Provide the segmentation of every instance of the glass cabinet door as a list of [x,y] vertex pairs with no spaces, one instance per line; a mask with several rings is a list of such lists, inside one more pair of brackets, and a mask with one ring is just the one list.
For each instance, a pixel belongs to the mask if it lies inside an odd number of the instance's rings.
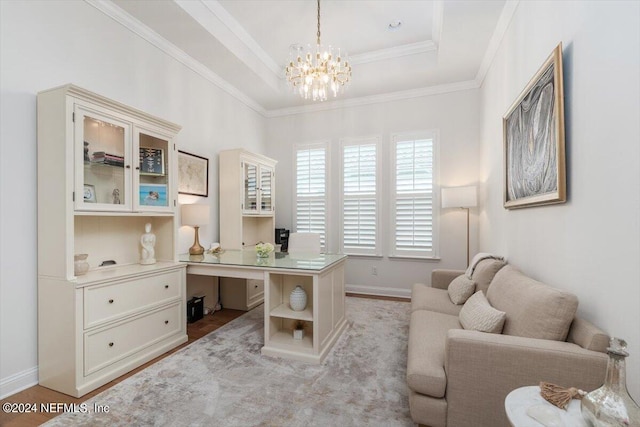
[[75,208],[81,210],[117,211],[131,209],[131,173],[130,142],[131,124],[108,116],[84,107],[76,106],[75,111],[75,161],[76,165],[75,188]]
[[134,209],[138,211],[168,211],[172,210],[170,170],[171,147],[169,138],[155,132],[135,127],[134,132],[134,155],[138,155],[134,170]]
[[273,178],[274,174],[272,169],[261,165],[260,170],[260,211],[263,213],[269,213],[273,211]]
[[243,161],[244,194],[243,209],[244,212],[249,214],[258,212],[258,166],[254,164]]

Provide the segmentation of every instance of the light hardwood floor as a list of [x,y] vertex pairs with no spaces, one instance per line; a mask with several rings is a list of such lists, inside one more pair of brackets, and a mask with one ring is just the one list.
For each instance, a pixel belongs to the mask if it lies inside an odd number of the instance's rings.
[[[8,402],[36,404],[46,403],[79,404],[110,388],[116,384],[197,340],[227,323],[242,315],[243,311],[227,309],[223,309],[212,315],[208,315],[196,322],[187,325],[188,341],[180,346],[160,356],[132,371],[79,398],[75,398],[38,385],[29,388],[0,401],[0,405]],[[43,412],[18,414],[0,411],[0,426],[7,427],[27,427],[38,426],[60,414]],[[368,296],[348,293],[349,296],[387,300],[404,301],[410,301],[404,298]]]

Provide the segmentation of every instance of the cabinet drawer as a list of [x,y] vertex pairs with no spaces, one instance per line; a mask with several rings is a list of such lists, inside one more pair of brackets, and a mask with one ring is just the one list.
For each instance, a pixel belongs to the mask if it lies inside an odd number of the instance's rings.
[[181,271],[175,271],[106,285],[84,288],[84,327],[89,328],[125,315],[134,314],[152,306],[167,303],[181,295]]
[[254,301],[263,297],[264,291],[264,281],[260,280],[256,280],[248,279],[247,282],[247,301],[250,305]]
[[84,375],[88,375],[137,352],[144,348],[162,340],[181,331],[181,315],[183,311],[181,304],[177,303],[170,306],[153,311],[143,316],[110,328],[84,334]]

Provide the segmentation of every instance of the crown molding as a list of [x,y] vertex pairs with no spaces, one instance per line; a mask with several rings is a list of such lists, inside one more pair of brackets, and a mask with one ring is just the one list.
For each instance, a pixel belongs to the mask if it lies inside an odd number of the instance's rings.
[[483,82],[490,67],[494,60],[501,43],[511,22],[517,8],[521,0],[507,0],[496,25],[496,27],[490,40],[486,51],[477,73],[475,79],[479,86],[482,86]]
[[278,91],[282,89],[282,76],[283,69],[270,57],[241,25],[226,10],[217,0],[174,0],[174,2],[204,28],[210,34],[232,53],[268,85]]
[[350,108],[369,105],[403,100],[460,91],[476,89],[480,87],[476,79],[472,80],[408,90],[376,95],[334,101],[287,108],[268,110],[265,117],[269,118],[316,112],[346,108]]
[[203,64],[196,60],[174,45],[144,24],[110,1],[104,0],[85,0],[86,3],[94,7],[165,53],[198,74],[261,115],[266,116],[267,112],[264,108],[251,98],[230,84]]
[[350,56],[349,61],[352,65],[362,64],[367,63],[410,55],[413,55],[437,50],[437,45],[431,40],[421,42],[413,43],[400,46],[372,51]]

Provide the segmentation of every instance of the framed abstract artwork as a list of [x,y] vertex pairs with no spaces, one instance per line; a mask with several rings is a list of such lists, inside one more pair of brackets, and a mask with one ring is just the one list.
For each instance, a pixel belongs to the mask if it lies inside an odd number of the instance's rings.
[[563,87],[562,42],[553,51],[503,117],[504,163],[504,208],[510,209],[566,202],[566,177]]
[[209,159],[182,151],[178,151],[178,193],[185,194],[208,197],[208,167]]

